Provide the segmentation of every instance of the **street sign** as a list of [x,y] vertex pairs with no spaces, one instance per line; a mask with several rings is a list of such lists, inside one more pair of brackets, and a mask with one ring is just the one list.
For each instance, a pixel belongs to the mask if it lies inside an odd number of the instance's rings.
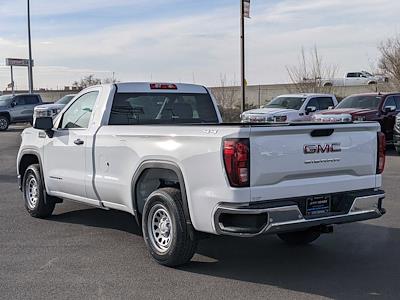
[[243,13],[245,18],[250,18],[250,0],[243,0]]
[[[29,65],[29,59],[25,59],[11,58],[6,58],[6,64],[7,66],[11,66],[28,67]],[[32,66],[34,65],[34,61],[32,59]]]

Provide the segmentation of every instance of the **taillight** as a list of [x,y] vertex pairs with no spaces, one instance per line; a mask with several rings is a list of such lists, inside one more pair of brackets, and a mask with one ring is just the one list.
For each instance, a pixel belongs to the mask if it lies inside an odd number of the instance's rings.
[[377,174],[382,174],[384,170],[385,166],[385,157],[386,145],[386,141],[385,134],[381,132],[379,132],[378,135],[378,147],[377,166]]
[[224,147],[223,152],[225,167],[230,184],[233,187],[248,187],[250,184],[250,150],[249,139],[228,139],[224,141]]
[[174,84],[155,83],[151,83],[150,86],[151,89],[162,90],[177,90],[177,86]]

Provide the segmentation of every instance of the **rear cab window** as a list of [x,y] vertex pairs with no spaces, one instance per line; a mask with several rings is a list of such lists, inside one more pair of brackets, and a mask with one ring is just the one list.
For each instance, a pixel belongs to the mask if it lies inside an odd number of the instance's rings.
[[109,121],[109,125],[140,125],[163,124],[199,124],[203,123],[212,124],[217,124],[219,123],[216,111],[212,100],[210,94],[186,93],[161,93],[117,93],[114,97]]

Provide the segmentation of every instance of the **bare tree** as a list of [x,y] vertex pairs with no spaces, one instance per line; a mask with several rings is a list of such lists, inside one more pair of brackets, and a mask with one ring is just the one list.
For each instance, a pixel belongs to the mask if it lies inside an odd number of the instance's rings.
[[213,87],[212,91],[218,103],[219,108],[221,112],[224,122],[235,122],[240,120],[240,107],[239,97],[240,91],[234,82],[230,85],[227,84],[227,80],[226,75],[220,74],[220,87],[214,88]]
[[322,81],[325,80],[330,80],[334,78],[336,74],[337,70],[337,66],[325,64],[322,57],[319,53],[316,45],[310,52],[308,56],[303,47],[302,47],[298,66],[286,66],[287,71],[289,75],[290,79],[294,86],[294,90],[301,93],[312,92],[316,93],[319,92],[323,92],[327,93],[332,91],[333,87],[331,85],[323,86]]
[[97,78],[94,77],[94,74],[89,74],[91,75],[85,76],[79,81],[75,81],[73,84],[73,87],[80,90],[84,89],[91,86],[101,84],[101,79]]
[[379,60],[378,65],[381,70],[385,75],[389,76],[393,84],[398,88],[400,88],[400,35],[396,35],[396,36],[388,39],[380,44],[379,49],[381,56]]

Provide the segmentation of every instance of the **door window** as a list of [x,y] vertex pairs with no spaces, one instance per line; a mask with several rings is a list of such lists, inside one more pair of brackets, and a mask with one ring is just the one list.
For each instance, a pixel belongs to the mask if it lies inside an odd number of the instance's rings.
[[395,101],[397,110],[400,110],[400,95],[396,96],[395,97]]
[[83,95],[76,100],[68,109],[64,114],[62,118],[60,128],[65,129],[84,128],[88,128],[89,123],[92,112],[98,94],[97,90]]
[[387,98],[384,106],[384,109],[391,106],[397,107],[396,106],[395,98],[391,96],[392,97]]
[[329,97],[319,97],[318,100],[319,106],[319,110],[326,110],[330,107],[333,107],[334,105],[333,99]]
[[310,107],[316,107],[316,110],[320,110],[318,100],[318,98],[312,98],[308,103],[306,109]]
[[24,96],[26,106],[27,105],[31,105],[40,103],[39,102],[38,97],[36,96]]
[[22,96],[16,96],[14,100],[15,104],[19,106],[27,104],[25,102],[25,98]]

